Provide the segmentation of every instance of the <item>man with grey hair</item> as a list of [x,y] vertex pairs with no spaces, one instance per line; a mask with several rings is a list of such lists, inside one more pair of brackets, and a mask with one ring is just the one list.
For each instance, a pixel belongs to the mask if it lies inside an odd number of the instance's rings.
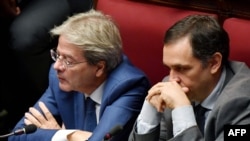
[[[124,129],[111,139],[118,141],[127,140],[133,124],[141,108],[148,89],[150,85],[146,75],[140,70],[131,64],[128,58],[122,51],[122,43],[118,27],[115,23],[109,16],[105,15],[101,12],[93,9],[85,13],[76,14],[69,18],[61,25],[51,30],[52,36],[59,36],[57,48],[51,50],[51,54],[52,58],[55,62],[50,70],[49,77],[49,86],[42,96],[33,107],[29,108],[29,112],[25,113],[25,115],[17,124],[14,129],[20,128],[30,124],[35,124],[38,128],[35,133],[18,136],[11,136],[8,141],[32,141],[36,140],[45,141],[87,140],[92,141],[98,141],[103,140],[104,136],[114,127],[119,124]],[[90,105],[86,105],[87,101],[93,101],[94,112],[89,111],[85,113]],[[87,120],[88,116],[93,114],[93,117]],[[94,119],[92,127],[90,124],[92,119]]]

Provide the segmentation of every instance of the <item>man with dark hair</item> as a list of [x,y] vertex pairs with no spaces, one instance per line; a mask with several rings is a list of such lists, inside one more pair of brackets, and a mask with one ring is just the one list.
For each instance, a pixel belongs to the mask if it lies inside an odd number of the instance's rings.
[[191,15],[179,21],[166,31],[164,40],[163,57],[163,64],[170,69],[170,73],[163,80],[152,87],[149,91],[140,114],[137,119],[136,123],[132,132],[131,132],[129,141],[153,141],[160,140],[164,141],[168,140],[175,141],[195,141],[199,140],[214,141],[224,141],[224,125],[228,124],[235,125],[241,125],[250,124],[250,72],[248,66],[242,62],[231,61],[228,59],[229,53],[229,38],[226,32],[213,17],[205,15]]

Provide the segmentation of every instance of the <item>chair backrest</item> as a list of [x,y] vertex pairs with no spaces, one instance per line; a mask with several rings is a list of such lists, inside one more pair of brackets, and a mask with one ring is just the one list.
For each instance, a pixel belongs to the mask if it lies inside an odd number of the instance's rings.
[[164,67],[162,63],[162,58],[163,40],[165,32],[169,27],[177,21],[184,17],[188,15],[195,14],[207,14],[211,15],[213,14],[189,10],[179,9],[147,3],[142,1],[124,0],[98,0],[96,7],[97,10],[100,10],[105,13],[112,16],[119,25],[123,42],[124,51],[135,65],[142,69],[149,77],[152,84],[162,81],[163,77],[169,73],[169,70]]
[[247,20],[235,18],[228,18],[230,19],[226,19],[223,26],[228,33],[229,34],[230,42],[230,59],[235,60],[246,62],[246,63],[250,68],[250,20]]

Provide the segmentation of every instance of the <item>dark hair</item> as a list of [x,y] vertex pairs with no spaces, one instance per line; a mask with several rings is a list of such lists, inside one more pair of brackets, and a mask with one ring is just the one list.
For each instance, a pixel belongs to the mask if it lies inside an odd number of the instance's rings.
[[229,38],[227,32],[223,29],[215,18],[211,16],[207,15],[190,15],[176,23],[166,31],[164,39],[164,44],[167,44],[172,43],[181,38],[184,37],[188,36],[189,38],[193,53],[193,56],[199,59],[203,64],[203,66],[206,66],[208,59],[212,57],[213,54],[217,52],[221,53],[222,57],[222,64],[226,65],[228,61],[229,53]]

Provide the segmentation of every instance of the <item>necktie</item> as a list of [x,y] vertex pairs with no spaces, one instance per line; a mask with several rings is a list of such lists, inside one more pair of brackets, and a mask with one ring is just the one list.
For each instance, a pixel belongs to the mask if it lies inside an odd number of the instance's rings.
[[85,131],[89,131],[92,132],[95,128],[97,124],[96,118],[96,114],[95,107],[96,103],[89,97],[87,97],[85,101],[85,113],[84,128]]
[[196,120],[197,124],[203,135],[204,135],[204,131],[205,119],[205,112],[209,109],[207,109],[203,107],[199,104],[200,105],[195,106],[194,109]]

